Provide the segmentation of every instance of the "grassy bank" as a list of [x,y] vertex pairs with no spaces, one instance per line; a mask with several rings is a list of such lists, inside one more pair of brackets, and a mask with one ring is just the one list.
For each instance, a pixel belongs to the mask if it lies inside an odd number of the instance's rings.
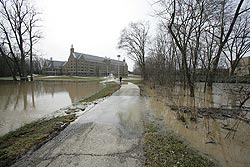
[[107,83],[104,89],[103,89],[92,96],[82,100],[79,102],[90,102],[95,100],[101,98],[111,95],[111,94],[119,89],[120,89],[120,85],[114,82],[109,82],[111,83]]
[[165,132],[160,129],[161,128],[156,127],[154,123],[150,123],[146,122],[145,124],[144,122],[144,132],[143,138],[144,154],[146,159],[145,162],[145,166],[150,167],[158,166],[159,167],[171,166],[194,167],[206,167],[215,166],[215,165],[212,161],[207,158],[203,156],[202,156],[195,151],[188,147],[184,142],[179,139],[174,135],[169,132],[165,131]]
[[135,84],[138,85],[142,84],[144,82],[142,80],[130,79],[123,81],[126,82],[130,82]]
[[[89,77],[73,76],[46,76],[41,75],[37,76],[34,76],[34,81],[73,81],[90,82],[99,82],[105,79],[103,78],[105,77]],[[2,80],[6,80],[11,81],[14,79],[11,77],[0,77],[0,81]],[[19,80],[19,78],[17,75],[17,79]]]
[[88,77],[72,76],[38,76],[34,77],[34,80],[43,81],[74,81],[89,82],[98,82],[104,80],[104,78],[102,77]]
[[67,126],[68,124],[76,119],[76,115],[66,115],[68,116],[63,116],[54,118],[49,120],[42,120],[31,123],[24,126],[20,128],[1,137],[0,138],[0,166],[8,166],[15,162],[15,160],[16,160],[26,153],[31,150],[34,150],[38,148],[43,144],[52,138]]
[[126,82],[124,83],[128,82],[135,83],[133,84],[139,85],[143,83],[143,78],[142,80],[141,76],[137,75],[130,75],[123,79],[123,82]]

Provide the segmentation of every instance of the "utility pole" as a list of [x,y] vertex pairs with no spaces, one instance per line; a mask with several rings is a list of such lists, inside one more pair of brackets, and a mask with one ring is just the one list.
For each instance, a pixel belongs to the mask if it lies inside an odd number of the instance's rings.
[[120,55],[117,55],[118,59],[118,80],[120,78],[119,73],[119,63]]

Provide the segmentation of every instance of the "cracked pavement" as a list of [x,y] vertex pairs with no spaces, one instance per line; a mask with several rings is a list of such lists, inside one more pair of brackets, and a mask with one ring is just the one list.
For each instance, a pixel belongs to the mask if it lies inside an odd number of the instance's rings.
[[97,104],[91,109],[85,113],[72,123],[57,136],[45,144],[40,148],[34,152],[23,157],[12,166],[20,166],[26,167],[30,166],[45,167],[84,166],[93,167],[98,166],[106,167],[119,166],[123,167],[128,166],[144,166],[143,148],[141,143],[142,129],[142,112],[145,105],[143,100],[140,96],[140,91],[137,85],[135,85],[130,83],[122,85],[121,89],[116,92],[111,96],[107,98],[103,101]]

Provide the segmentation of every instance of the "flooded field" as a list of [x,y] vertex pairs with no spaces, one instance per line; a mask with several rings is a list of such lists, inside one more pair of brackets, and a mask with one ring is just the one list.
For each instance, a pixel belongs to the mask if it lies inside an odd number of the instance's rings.
[[[163,94],[167,94],[171,95],[170,100],[172,99],[172,102],[178,104],[176,105],[192,106],[193,104],[193,100],[195,100],[195,105],[198,107],[222,107],[233,108],[239,106],[240,101],[244,99],[245,95],[244,93],[250,92],[250,85],[248,84],[235,84],[229,83],[225,84],[221,83],[217,83],[213,84],[213,88],[207,88],[205,94],[204,91],[204,83],[198,83],[197,85],[196,83],[195,94],[195,99],[193,99],[188,96],[189,92],[188,88],[185,91],[182,87],[178,86],[175,87],[171,89],[166,89],[163,91],[161,90]],[[250,107],[250,99],[249,99],[245,102],[244,106],[249,107]]]
[[[232,94],[228,89],[236,85],[230,84],[215,84],[213,89],[204,94],[201,86],[197,86],[195,101],[188,96],[186,91],[177,87],[171,90],[158,91],[158,94],[153,94],[149,101],[150,105],[154,110],[158,117],[163,117],[166,127],[178,134],[187,141],[188,145],[205,154],[207,154],[217,161],[223,166],[228,167],[244,167],[249,166],[250,162],[249,156],[250,154],[250,124],[236,119],[227,118],[221,119],[214,119],[210,117],[198,117],[197,123],[191,121],[187,119],[184,122],[177,119],[177,112],[170,109],[169,105],[174,104],[180,106],[191,106],[195,103],[196,107],[219,107],[234,108],[238,103],[239,98],[236,94]],[[156,96],[162,94],[169,93],[166,98],[160,98]],[[249,99],[245,104],[245,108],[250,106]],[[247,89],[250,85],[242,85]],[[245,116],[249,119],[249,112]]]
[[89,97],[104,87],[102,84],[98,84],[78,82],[45,81],[23,82],[0,81],[0,136],[8,132],[16,129],[25,124],[43,117],[63,107],[65,107],[83,98]]

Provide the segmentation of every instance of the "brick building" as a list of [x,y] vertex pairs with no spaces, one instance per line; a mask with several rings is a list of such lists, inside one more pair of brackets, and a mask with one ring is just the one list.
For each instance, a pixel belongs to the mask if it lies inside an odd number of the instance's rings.
[[43,74],[48,75],[63,75],[63,67],[66,62],[64,61],[58,61],[52,60],[52,58],[49,60],[45,60],[42,71]]
[[[70,50],[70,54],[67,62],[61,63],[61,74],[66,75],[87,76],[106,76],[110,74],[112,74],[118,76],[118,72],[120,76],[127,76],[128,74],[128,68],[127,63],[124,61],[126,60],[120,61],[104,57],[100,57],[82,53],[76,52],[74,50],[73,45]],[[48,68],[47,67],[44,71],[46,74],[47,68],[51,71],[54,71],[52,70]]]
[[250,74],[250,56],[246,57],[241,58],[241,59],[238,64],[235,70],[235,74],[238,76],[249,76]]

